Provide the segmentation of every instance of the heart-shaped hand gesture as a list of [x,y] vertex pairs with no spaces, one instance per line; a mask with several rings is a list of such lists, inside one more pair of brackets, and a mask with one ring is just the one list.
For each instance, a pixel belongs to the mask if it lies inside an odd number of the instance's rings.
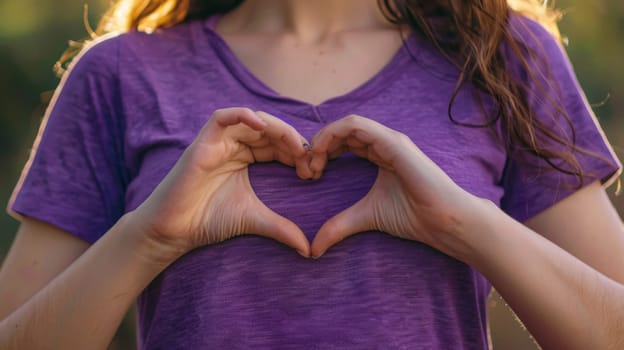
[[[152,240],[174,247],[181,253],[203,245],[217,243],[241,234],[252,233],[277,240],[297,250],[301,255],[318,257],[333,245],[351,235],[376,229],[401,238],[419,241],[444,251],[444,242],[463,214],[472,196],[458,186],[436,165],[414,145],[407,136],[369,119],[357,116],[349,116],[328,125],[316,134],[310,151],[305,140],[295,129],[273,116],[243,108],[229,108],[216,111],[172,169],[145,202],[132,213],[132,224]],[[271,210],[258,199],[249,182],[248,165],[254,162],[278,161],[294,168],[301,179],[319,179],[329,159],[337,157],[347,150],[380,166],[377,178],[367,195],[351,207],[331,218],[320,228],[311,246],[300,228],[289,220]]]
[[319,178],[329,158],[334,158],[347,151],[367,159],[379,166],[379,172],[376,180],[367,195],[355,204],[327,221],[320,229],[311,246],[311,256],[318,257],[333,245],[351,235],[361,232],[373,230],[382,231],[401,238],[419,241],[441,250],[450,232],[457,224],[472,196],[457,185],[406,136],[372,120],[357,116],[350,116],[339,120],[323,128],[312,140],[312,155],[310,166],[314,178]]
[[230,108],[215,111],[192,144],[188,147],[172,169],[148,198],[132,214],[132,225],[146,234],[148,238],[183,253],[200,246],[216,243],[241,234],[252,233],[274,239],[294,248],[305,256],[309,256],[309,244],[303,233],[294,223],[272,211],[259,200],[250,185],[248,174],[248,164],[258,161],[278,161],[290,166],[296,166],[298,171],[308,172],[308,154],[304,144],[308,144],[296,130],[282,121],[265,113],[252,111],[245,108]]

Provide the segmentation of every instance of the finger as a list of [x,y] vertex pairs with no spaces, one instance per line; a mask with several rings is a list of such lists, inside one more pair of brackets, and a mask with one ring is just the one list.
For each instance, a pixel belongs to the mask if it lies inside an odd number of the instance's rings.
[[343,153],[350,150],[351,147],[362,148],[373,142],[375,139],[366,135],[369,129],[375,130],[380,124],[359,116],[348,116],[326,126],[317,133],[312,139],[312,152],[313,156],[310,165],[311,169],[316,172],[320,172],[325,167],[328,157],[331,159],[339,157]]
[[212,115],[209,120],[199,133],[199,138],[202,140],[217,140],[222,139],[227,128],[237,124],[243,124],[254,130],[261,131],[267,126],[266,122],[249,108],[235,107],[216,110]]
[[379,166],[384,167],[389,167],[389,165],[392,160],[391,158],[385,159],[380,158],[377,152],[374,152],[370,146],[365,147],[348,147],[348,150],[352,153],[360,157],[367,159],[373,163]]
[[[370,145],[364,143],[355,138],[356,135],[351,134],[344,139],[337,145],[330,144],[328,154],[329,159],[333,159],[337,158],[344,153],[349,152],[353,153],[362,157],[367,158],[366,152],[367,154]],[[338,140],[336,137],[334,140]]]
[[[284,164],[291,166],[295,166],[297,175],[303,179],[307,179],[312,178],[313,173],[310,169],[309,164],[310,159],[309,152],[311,146],[307,140],[294,128],[278,118],[264,112],[256,112],[266,121],[268,125],[264,132],[264,137],[270,141],[269,145],[265,145],[259,149],[251,148],[257,161],[266,161],[277,160]],[[255,144],[250,144],[251,147],[255,147]]]
[[233,108],[230,108],[218,110],[214,113],[214,119],[217,125],[223,128],[241,123],[246,125],[255,130],[262,130],[266,127],[267,123],[262,117],[250,109],[243,107],[237,107]]
[[[327,151],[328,159],[335,159],[342,155],[344,153],[351,151],[350,147],[346,145],[340,144],[340,145],[329,148],[332,150],[328,152]],[[345,141],[349,140],[350,139],[346,139]]]
[[267,162],[276,160],[283,164],[290,166],[295,166],[295,159],[292,154],[278,149],[271,145],[265,147],[259,148],[252,148],[251,151],[253,155],[256,162]]
[[354,139],[354,134],[363,129],[371,127],[364,125],[368,119],[356,116],[350,116],[338,120],[332,123],[327,125],[318,132],[312,139],[312,159],[310,162],[310,167],[318,177],[327,164],[327,159],[337,158],[343,153],[349,150],[349,143],[361,147],[367,146],[365,142]]
[[320,178],[325,167],[327,163],[327,154],[318,152],[311,153],[311,158],[309,162],[309,168],[313,174],[312,177],[314,179],[318,179]]
[[[261,135],[257,134],[255,139],[247,138],[249,139],[241,141],[241,142],[248,146],[251,151],[254,152],[257,150],[271,149],[275,153],[279,152],[290,156],[293,158],[307,158],[308,151],[302,155],[298,155],[293,152],[292,146],[279,141],[275,141],[270,139],[265,135]],[[308,147],[303,144],[307,141],[303,140],[299,143],[301,143],[303,148]],[[269,159],[269,161],[273,159]]]
[[383,134],[388,128],[370,119],[354,115],[343,118],[326,126],[314,136],[312,141],[313,147],[313,151],[318,152],[330,152],[343,145],[347,144],[346,139],[355,139],[348,142],[353,144],[357,143],[360,147],[373,144],[378,137],[383,137]]
[[348,116],[326,126],[313,139],[313,149],[314,158],[311,162],[312,169],[316,170],[315,166],[322,165],[324,157],[334,158],[347,151],[367,159],[381,167],[394,168],[394,163],[398,156],[402,154],[405,145],[410,144],[403,135],[373,120],[357,116]]
[[278,241],[296,250],[301,255],[305,257],[310,257],[310,248],[309,243],[303,232],[296,224],[271,210],[258,200],[257,204],[257,208],[254,212],[252,220],[253,224],[251,231],[258,235]]
[[317,258],[324,254],[327,249],[348,237],[357,233],[368,231],[375,229],[374,224],[374,213],[368,203],[367,197],[365,197],[352,206],[339,213],[324,223],[317,233],[311,245],[311,257]]
[[293,127],[282,120],[265,112],[259,111],[255,113],[266,122],[267,126],[264,130],[264,137],[270,139],[272,144],[280,148],[285,149],[292,153],[296,157],[303,157],[308,151],[306,146],[308,143],[306,139]]
[[[341,153],[341,147],[344,143],[344,138],[348,136],[347,134],[343,135],[336,134],[334,131],[336,122],[329,125],[322,129],[313,137],[312,142],[312,152],[314,159],[321,155],[327,158],[330,154],[335,157]],[[321,160],[319,164],[325,165]],[[315,160],[311,163],[314,164]]]
[[315,173],[311,170],[310,165],[311,155],[309,152],[305,157],[297,158],[295,160],[296,172],[298,177],[305,180],[310,179],[314,179],[315,177],[314,178]]

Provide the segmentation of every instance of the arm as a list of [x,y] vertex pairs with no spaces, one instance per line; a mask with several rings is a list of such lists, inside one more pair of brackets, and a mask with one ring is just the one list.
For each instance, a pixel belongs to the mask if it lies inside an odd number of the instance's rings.
[[546,210],[525,222],[526,226],[538,233],[610,278],[624,285],[624,232],[621,220],[610,201],[605,191],[599,183],[596,182],[580,190]]
[[[105,349],[129,306],[141,291],[166,265],[163,261],[172,261],[173,255],[163,249],[163,245],[154,244],[144,238],[139,231],[129,228],[123,217],[106,235],[89,249],[43,289],[0,323],[0,348],[14,349],[71,348],[84,348]],[[7,265],[7,274],[11,275],[11,268]],[[35,233],[41,235],[48,233],[44,231]],[[19,253],[18,249],[10,254]],[[163,260],[161,256],[170,256]]]
[[70,265],[74,261],[88,248],[88,243],[52,226],[30,218],[22,218],[22,222],[19,228],[13,244],[0,270],[0,286],[4,286],[0,291],[0,321],[6,317],[30,298]]
[[469,214],[466,224],[456,231],[458,240],[454,242],[447,242],[445,250],[456,252],[456,257],[472,265],[486,276],[510,305],[544,349],[621,349],[624,345],[624,287],[622,283],[622,226],[608,200],[597,183],[578,192],[531,220],[529,224],[539,229],[556,243],[561,243],[568,252],[521,224],[510,218],[490,203],[477,204]]
[[[0,322],[0,349],[37,349],[47,348],[62,349],[101,349],[106,348],[129,305],[153,278],[185,252],[207,244],[213,244],[250,231],[280,241],[306,255],[310,254],[306,237],[295,224],[267,208],[254,194],[247,175],[247,167],[250,162],[277,160],[292,166],[297,165],[298,171],[306,172],[304,140],[292,127],[269,115],[256,113],[244,108],[231,108],[215,112],[194,142],[185,151],[176,164],[145,202],[132,212],[126,214],[99,240],[33,297]],[[17,276],[18,271],[12,271],[7,267],[7,275]],[[14,250],[11,256],[19,256],[20,251]],[[37,289],[31,286],[31,295]],[[34,234],[46,234],[45,230]]]
[[469,194],[458,186],[435,164],[414,145],[408,137],[375,122],[361,117],[350,116],[325,127],[313,140],[313,158],[310,166],[316,177],[320,176],[329,155],[335,156],[346,150],[367,158],[381,167],[376,182],[363,199],[326,222],[318,232],[311,246],[312,255],[318,257],[332,245],[350,235],[370,230],[379,230],[403,238],[423,242],[476,268],[494,285],[545,349],[620,349],[624,344],[624,286],[611,278],[622,280],[622,252],[624,247],[622,226],[599,184],[594,184],[574,194],[528,222],[550,238],[581,257],[585,262],[510,217],[492,203]]

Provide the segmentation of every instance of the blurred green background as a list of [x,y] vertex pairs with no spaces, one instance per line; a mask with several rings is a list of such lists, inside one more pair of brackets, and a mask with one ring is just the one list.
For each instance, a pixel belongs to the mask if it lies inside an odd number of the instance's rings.
[[[5,205],[27,157],[47,102],[58,81],[51,69],[53,64],[66,47],[68,39],[83,39],[86,35],[82,19],[84,3],[89,4],[89,20],[94,26],[108,1],[62,0],[51,1],[29,0],[0,0],[0,130],[0,164],[4,164],[0,176],[0,201]],[[585,89],[590,102],[597,105],[595,111],[604,129],[620,158],[624,158],[624,37],[624,0],[561,0],[556,3],[566,14],[561,24],[562,33],[569,39],[568,51],[582,85]],[[517,322],[498,295],[492,295],[490,302],[492,336],[495,349],[536,349],[527,334]],[[0,215],[0,261],[9,249],[18,223],[6,215]],[[110,349],[134,349],[132,314],[130,315],[120,330]],[[624,212],[624,196],[616,197],[612,195],[612,199],[622,216]]]

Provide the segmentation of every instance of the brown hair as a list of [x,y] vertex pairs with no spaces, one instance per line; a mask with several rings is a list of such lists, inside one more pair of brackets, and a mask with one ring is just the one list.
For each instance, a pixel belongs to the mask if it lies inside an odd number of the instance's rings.
[[[454,101],[463,83],[470,81],[493,98],[497,114],[481,125],[465,125],[474,127],[493,126],[495,121],[500,119],[504,128],[504,144],[508,151],[523,149],[544,160],[553,168],[576,177],[580,188],[585,176],[575,156],[575,152],[590,153],[576,147],[574,129],[566,112],[554,96],[548,96],[547,100],[564,119],[571,131],[571,138],[558,134],[547,124],[535,116],[529,105],[522,83],[512,76],[501,53],[501,45],[505,45],[518,57],[518,62],[541,93],[547,91],[550,86],[545,86],[534,75],[528,63],[529,54],[513,36],[508,25],[510,12],[517,12],[538,22],[556,38],[561,39],[557,26],[560,14],[542,0],[491,0],[469,1],[440,0],[436,1],[378,0],[379,5],[388,20],[397,25],[407,25],[434,44],[437,49],[459,67],[461,72],[452,98],[449,104],[449,116],[453,122],[464,125],[454,119],[451,112]],[[92,38],[111,32],[124,32],[134,30],[149,32],[161,27],[169,27],[194,18],[203,18],[216,13],[226,13],[241,4],[244,0],[117,0],[109,9],[91,35]],[[67,50],[57,65],[70,60],[81,47],[77,45]]]

